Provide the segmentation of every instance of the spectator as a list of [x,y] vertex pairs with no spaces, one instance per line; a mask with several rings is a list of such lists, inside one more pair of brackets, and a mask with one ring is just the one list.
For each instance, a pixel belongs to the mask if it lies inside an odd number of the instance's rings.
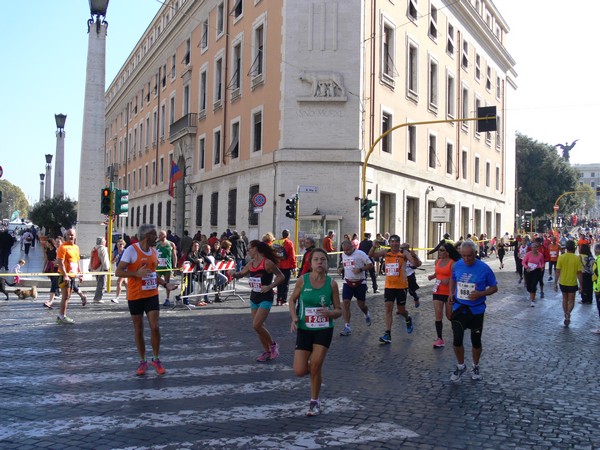
[[[93,248],[97,250],[100,263],[100,267],[92,270],[100,272],[105,272],[109,271],[111,267],[108,254],[108,250],[106,246],[106,240],[102,237],[98,237],[96,240],[96,246]],[[103,298],[102,300],[105,284],[106,274],[100,274],[95,276],[97,284],[94,296],[94,303],[103,303]]]

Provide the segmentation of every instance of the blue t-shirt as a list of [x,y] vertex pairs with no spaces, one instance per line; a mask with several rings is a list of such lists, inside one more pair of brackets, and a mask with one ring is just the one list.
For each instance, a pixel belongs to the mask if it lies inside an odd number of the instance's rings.
[[484,313],[486,306],[485,304],[486,296],[481,297],[476,300],[468,300],[469,293],[474,290],[479,291],[483,291],[490,287],[498,285],[496,278],[490,267],[485,263],[477,259],[473,265],[467,266],[463,260],[460,260],[453,265],[452,272],[452,278],[456,284],[456,289],[454,293],[454,299],[453,310],[457,310],[462,305],[469,306],[473,314],[480,314]]

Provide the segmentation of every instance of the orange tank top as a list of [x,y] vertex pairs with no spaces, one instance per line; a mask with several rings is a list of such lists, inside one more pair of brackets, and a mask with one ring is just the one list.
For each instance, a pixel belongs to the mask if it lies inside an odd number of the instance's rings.
[[452,267],[455,261],[451,260],[444,266],[441,266],[441,261],[442,260],[438,259],[435,264],[435,273],[436,277],[435,282],[433,289],[433,294],[444,295],[450,295],[449,284],[441,284],[440,282],[441,280],[450,279],[452,274]]
[[128,301],[131,301],[143,299],[158,295],[157,279],[156,274],[156,269],[158,265],[158,257],[156,252],[153,248],[150,255],[145,254],[141,249],[138,244],[134,244],[133,247],[137,255],[136,261],[127,265],[127,272],[134,272],[145,265],[151,272],[146,276],[142,278],[134,277],[128,278],[127,295]]
[[385,256],[385,270],[386,274],[385,281],[385,288],[398,289],[403,289],[408,288],[408,282],[404,268],[405,260],[403,256],[399,253],[387,252]]

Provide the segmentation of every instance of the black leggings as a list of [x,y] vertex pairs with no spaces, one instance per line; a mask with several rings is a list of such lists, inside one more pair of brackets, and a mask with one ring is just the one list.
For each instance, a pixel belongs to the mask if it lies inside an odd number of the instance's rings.
[[525,271],[524,275],[525,279],[526,286],[527,292],[532,293],[536,293],[537,289],[537,285],[543,275],[543,271],[539,268],[531,271]]

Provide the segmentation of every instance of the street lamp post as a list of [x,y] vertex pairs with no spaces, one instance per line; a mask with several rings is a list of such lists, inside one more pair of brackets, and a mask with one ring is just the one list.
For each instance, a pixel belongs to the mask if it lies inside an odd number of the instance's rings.
[[64,128],[67,116],[64,114],[55,114],[55,120],[57,128],[56,134],[57,140],[56,145],[55,162],[54,185],[54,195],[63,198],[64,196],[64,155],[65,133]]
[[41,203],[44,199],[44,182],[45,176],[44,172],[39,174],[40,178],[40,191],[39,200]]
[[45,157],[46,162],[46,166],[45,181],[46,181],[45,188],[45,198],[47,199],[52,197],[51,190],[51,165],[53,157],[53,155],[51,154],[46,154]]
[[104,133],[105,123],[105,81],[106,33],[108,24],[105,19],[109,0],[89,0],[91,18],[88,21],[88,45],[82,136],[78,197],[77,228],[78,244],[83,254],[89,252],[95,244],[96,237],[103,235],[104,231],[102,226],[103,218],[100,212],[100,198],[98,194],[105,185],[104,155],[105,151]]

